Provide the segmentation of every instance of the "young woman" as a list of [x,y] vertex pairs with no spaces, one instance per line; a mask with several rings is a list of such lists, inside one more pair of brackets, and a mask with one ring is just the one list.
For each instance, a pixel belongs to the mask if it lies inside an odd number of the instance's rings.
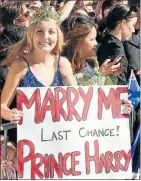
[[[115,62],[110,63],[110,60],[106,60],[106,61],[99,69],[98,64],[96,61],[94,62],[94,58],[96,60],[96,52],[97,46],[96,37],[97,35],[96,26],[91,20],[89,17],[82,15],[75,14],[70,17],[70,18],[68,22],[68,32],[65,37],[66,37],[66,40],[67,44],[65,49],[64,54],[70,61],[71,62],[78,85],[104,85],[105,83],[112,84],[116,84],[116,79],[114,76],[112,77],[113,81],[107,76],[113,74],[117,74],[121,69],[121,64],[114,65],[118,60],[113,61]],[[93,65],[95,63],[97,64],[96,68],[89,65],[87,60],[91,57],[94,57],[93,61]],[[100,73],[104,73],[107,77],[106,77],[102,74]]]
[[23,39],[13,47],[13,50],[2,64],[3,65],[7,64],[11,64],[10,70],[9,70],[5,85],[2,92],[1,99],[1,117],[6,120],[10,120],[12,122],[17,123],[20,119],[24,114],[16,109],[8,109],[16,93],[16,88],[20,86],[23,87],[36,87],[53,86],[74,85],[74,81],[71,66],[69,62],[66,58],[59,56],[62,49],[63,43],[63,35],[57,23],[58,15],[55,11],[51,13],[49,9],[45,11],[45,9],[41,9],[36,15],[33,22],[28,29]]
[[134,7],[129,8],[127,5],[116,4],[109,12],[107,18],[107,24],[108,32],[104,38],[97,52],[98,61],[101,66],[105,59],[110,59],[114,60],[115,58],[119,56],[123,56],[123,66],[121,74],[118,77],[118,84],[125,85],[127,81],[127,61],[122,41],[128,40],[129,38],[135,30],[135,28],[134,27],[137,21],[137,17],[136,8]]

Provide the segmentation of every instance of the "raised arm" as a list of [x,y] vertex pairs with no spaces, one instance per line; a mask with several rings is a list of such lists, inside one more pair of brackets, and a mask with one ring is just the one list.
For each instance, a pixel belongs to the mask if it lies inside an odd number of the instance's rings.
[[63,22],[67,17],[68,19],[68,17],[70,14],[77,0],[70,0],[72,1],[67,1],[64,5],[60,10],[60,11],[63,15],[64,17]]
[[97,18],[101,12],[102,5],[104,1],[105,0],[98,0],[98,2],[95,9],[95,14]]

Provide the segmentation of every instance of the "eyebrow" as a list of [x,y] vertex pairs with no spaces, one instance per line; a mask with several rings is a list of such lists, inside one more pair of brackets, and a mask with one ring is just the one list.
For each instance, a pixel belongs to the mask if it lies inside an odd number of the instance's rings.
[[42,30],[44,29],[40,27],[36,27],[36,29],[38,29]]
[[50,30],[54,30],[57,31],[56,28],[50,28]]
[[[36,27],[36,31],[37,29],[44,30],[44,28],[38,27]],[[48,30],[52,30],[57,31],[55,28],[51,28]]]

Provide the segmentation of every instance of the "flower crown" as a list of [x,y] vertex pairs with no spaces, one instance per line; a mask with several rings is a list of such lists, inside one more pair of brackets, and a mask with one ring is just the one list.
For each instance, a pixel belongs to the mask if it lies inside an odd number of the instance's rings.
[[32,23],[36,23],[40,21],[47,21],[52,20],[59,25],[61,24],[61,19],[60,15],[61,17],[61,12],[59,12],[55,11],[54,7],[50,6],[47,4],[38,9],[38,11],[33,15],[33,19]]

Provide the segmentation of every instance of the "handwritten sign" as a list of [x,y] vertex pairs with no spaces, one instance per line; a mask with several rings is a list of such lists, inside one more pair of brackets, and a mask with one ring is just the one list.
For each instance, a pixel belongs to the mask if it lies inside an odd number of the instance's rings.
[[127,98],[127,87],[107,86],[101,87],[67,87],[45,88],[19,88],[17,91],[17,101],[18,109],[24,111],[24,118],[20,122],[18,126],[18,173],[20,179],[102,179],[126,179],[131,178],[131,158],[130,143],[129,120],[129,115],[122,112],[122,100]]

